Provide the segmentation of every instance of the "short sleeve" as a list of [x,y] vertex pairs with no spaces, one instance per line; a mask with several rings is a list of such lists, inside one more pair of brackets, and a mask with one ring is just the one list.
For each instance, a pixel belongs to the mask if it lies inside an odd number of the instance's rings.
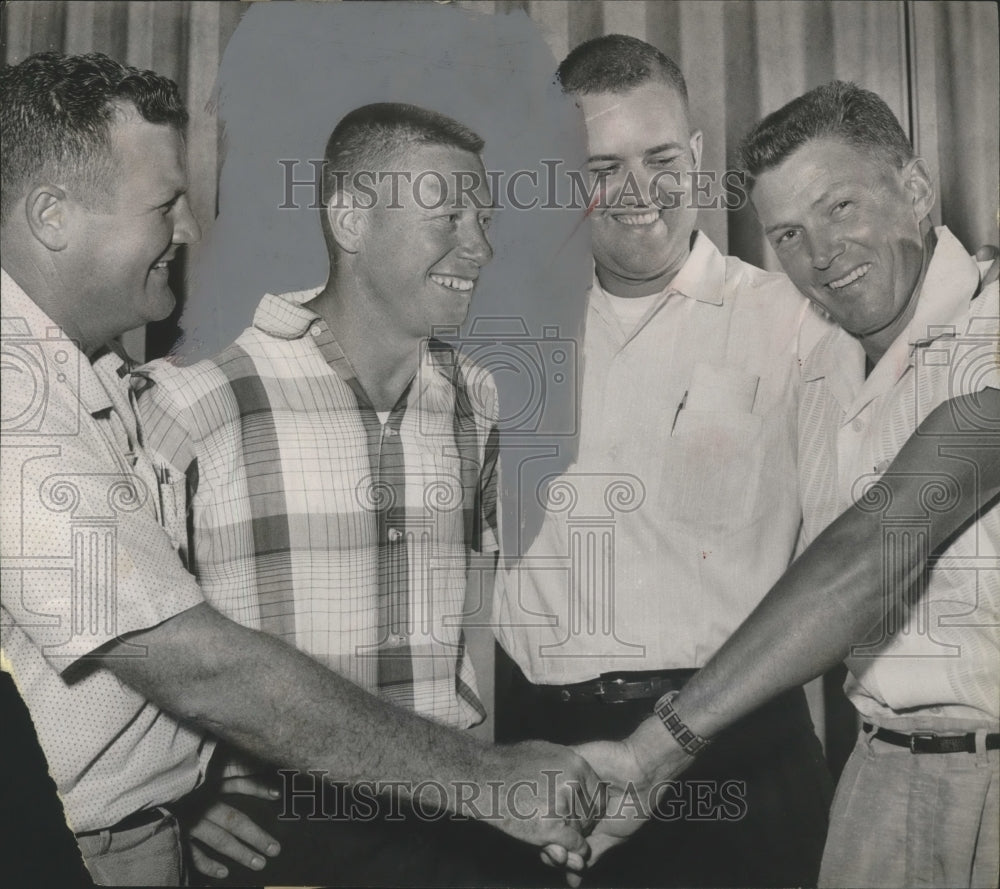
[[113,408],[94,416],[68,407],[72,394],[53,390],[49,412],[39,428],[5,435],[2,453],[2,600],[12,622],[27,634],[57,672],[124,634],[150,628],[203,601],[198,585],[182,565],[174,544],[160,523],[162,493],[152,464],[143,452],[129,454],[117,433]]

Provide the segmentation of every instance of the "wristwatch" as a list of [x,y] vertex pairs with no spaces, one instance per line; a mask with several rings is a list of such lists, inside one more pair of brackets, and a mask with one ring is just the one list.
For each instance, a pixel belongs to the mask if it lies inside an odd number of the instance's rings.
[[688,727],[674,710],[672,704],[673,699],[679,694],[679,690],[672,690],[663,695],[655,704],[654,711],[682,749],[690,756],[695,756],[711,743],[708,739],[699,736]]

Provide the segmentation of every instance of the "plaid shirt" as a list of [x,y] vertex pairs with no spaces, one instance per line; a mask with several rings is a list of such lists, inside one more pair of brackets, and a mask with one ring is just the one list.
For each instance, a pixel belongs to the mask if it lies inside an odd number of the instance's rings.
[[139,398],[148,444],[173,472],[186,473],[193,484],[191,565],[209,602],[237,622],[278,635],[343,675],[398,704],[454,726],[467,727],[485,718],[470,660],[465,656],[462,626],[469,552],[496,552],[497,441],[495,389],[491,377],[439,340],[427,341],[414,379],[382,424],[327,323],[305,306],[317,290],[264,297],[248,330],[216,358],[185,369],[156,361],[145,370],[153,384]]

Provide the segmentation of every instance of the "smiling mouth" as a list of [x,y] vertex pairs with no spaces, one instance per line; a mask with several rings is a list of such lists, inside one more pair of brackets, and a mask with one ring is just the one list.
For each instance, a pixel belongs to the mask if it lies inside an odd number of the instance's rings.
[[172,260],[176,258],[176,252],[165,256],[152,265],[152,270],[163,271],[168,270],[169,264]]
[[435,274],[431,273],[430,277],[435,283],[447,289],[459,292],[468,292],[472,291],[475,285],[475,281],[470,279],[446,275]]
[[833,290],[839,290],[856,281],[861,279],[869,272],[872,267],[872,263],[864,263],[856,268],[846,275],[824,285]]
[[659,219],[659,210],[652,209],[648,211],[640,213],[613,214],[613,218],[618,222],[625,225],[634,227],[651,225]]

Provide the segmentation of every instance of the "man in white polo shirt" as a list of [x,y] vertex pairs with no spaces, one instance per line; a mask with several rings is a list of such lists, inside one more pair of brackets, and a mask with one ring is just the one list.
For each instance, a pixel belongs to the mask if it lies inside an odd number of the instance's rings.
[[[996,886],[1000,873],[1000,687],[1000,644],[996,630],[1000,608],[1000,299],[995,274],[967,252],[946,227],[933,228],[929,217],[936,195],[928,169],[881,98],[852,84],[832,82],[801,96],[760,122],[745,139],[741,152],[752,179],[751,199],[777,255],[797,287],[840,325],[823,338],[804,364],[799,463],[808,548],[699,675],[622,743],[582,748],[603,773],[647,785],[679,775],[721,729],[783,689],[808,680],[845,658],[849,671],[846,689],[861,718],[862,731],[838,786],[819,882],[828,887]],[[635,827],[620,819],[601,823],[591,841],[596,854]]]
[[[673,62],[647,43],[613,34],[586,42],[571,52],[557,72],[564,90],[576,99],[587,120],[588,172],[597,190],[590,218],[596,274],[588,297],[578,459],[550,488],[542,529],[517,566],[505,577],[496,620],[499,639],[518,666],[509,708],[497,711],[501,739],[539,737],[569,743],[628,735],[665,691],[680,688],[713,654],[789,566],[802,517],[795,482],[800,340],[804,323],[823,324],[785,275],[769,273],[722,253],[695,227],[697,212],[693,184],[701,163],[702,134],[690,124],[684,78]],[[832,786],[801,688],[791,690],[731,731],[682,790],[683,799],[636,837],[626,854],[611,856],[589,878],[608,885],[810,885],[816,880]]]

